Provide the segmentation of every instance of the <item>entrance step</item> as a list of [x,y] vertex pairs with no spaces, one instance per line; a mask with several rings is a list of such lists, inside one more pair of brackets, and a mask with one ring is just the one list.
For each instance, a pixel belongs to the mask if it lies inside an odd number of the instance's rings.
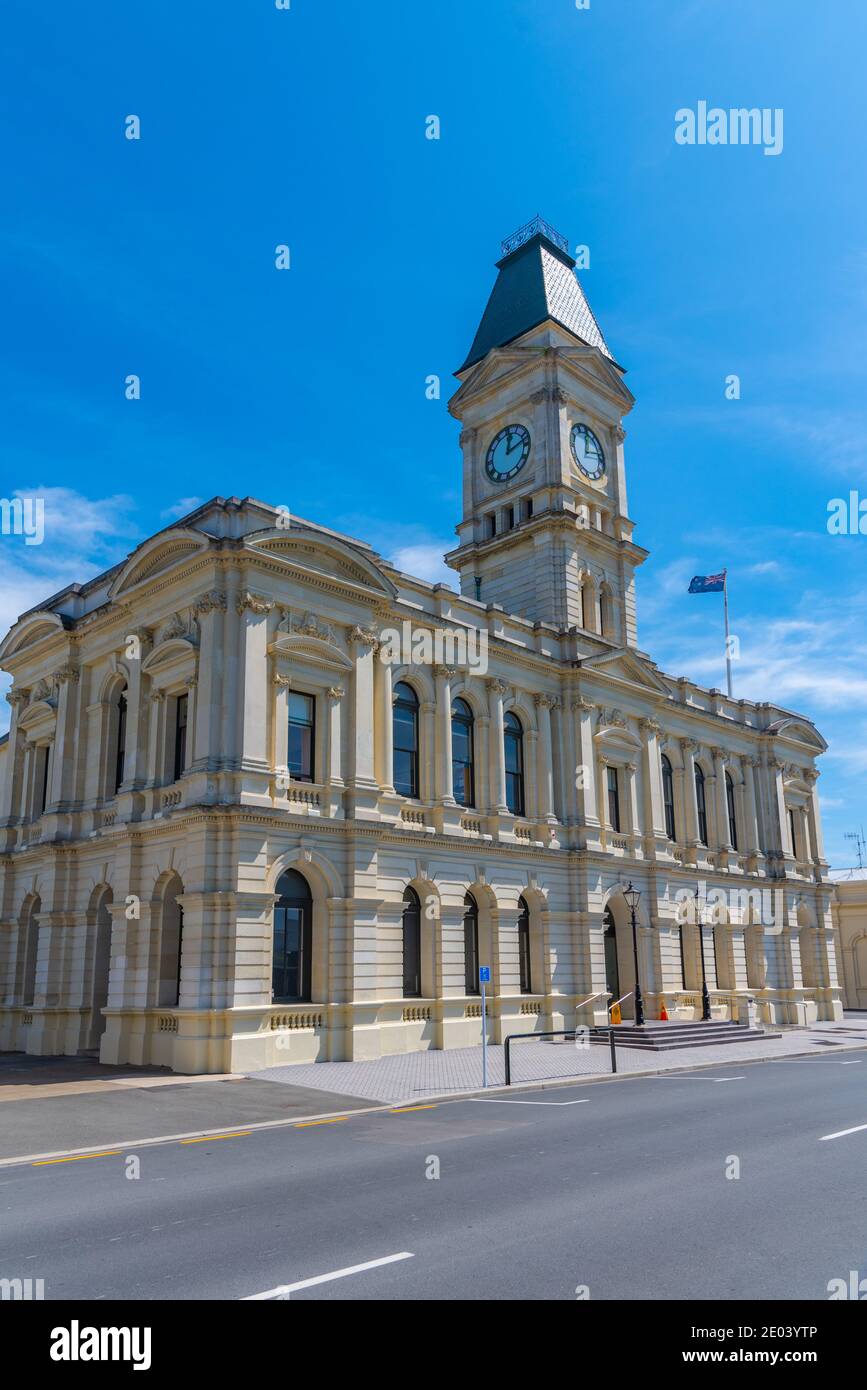
[[[754,1041],[782,1037],[780,1033],[767,1032],[728,1021],[710,1020],[679,1023],[653,1022],[640,1026],[625,1024],[614,1027],[615,1045],[657,1051],[663,1051],[693,1047]],[[589,1029],[591,1042],[608,1043],[609,1029],[594,1028]]]

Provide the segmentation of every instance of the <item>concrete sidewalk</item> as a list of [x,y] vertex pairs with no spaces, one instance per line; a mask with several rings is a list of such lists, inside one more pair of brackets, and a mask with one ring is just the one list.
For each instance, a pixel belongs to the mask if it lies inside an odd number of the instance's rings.
[[[334,1062],[287,1065],[249,1074],[260,1080],[306,1086],[381,1103],[392,1103],[478,1090],[482,1085],[481,1047],[407,1053],[366,1062]],[[663,1052],[645,1052],[625,1047],[617,1048],[617,1068],[619,1074],[646,1074],[701,1065],[777,1059],[800,1056],[829,1060],[847,1050],[867,1047],[867,1018],[855,1016],[840,1023],[824,1023],[785,1031],[781,1037]],[[565,1040],[535,1041],[528,1037],[511,1045],[512,1083],[604,1076],[612,1072],[608,1045],[577,1046]],[[499,1086],[505,1083],[505,1047],[488,1045],[488,1085]]]

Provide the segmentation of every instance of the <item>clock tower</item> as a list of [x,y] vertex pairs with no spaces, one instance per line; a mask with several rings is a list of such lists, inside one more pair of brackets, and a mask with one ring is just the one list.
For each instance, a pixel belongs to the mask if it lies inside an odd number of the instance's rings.
[[616,647],[637,645],[634,572],[648,553],[634,544],[627,506],[622,419],[635,404],[579,284],[565,238],[538,217],[503,243],[496,281],[467,359],[456,375],[461,383],[448,408],[463,425],[463,518],[457,529],[459,544],[445,559],[459,573],[462,594],[561,629],[577,628]]

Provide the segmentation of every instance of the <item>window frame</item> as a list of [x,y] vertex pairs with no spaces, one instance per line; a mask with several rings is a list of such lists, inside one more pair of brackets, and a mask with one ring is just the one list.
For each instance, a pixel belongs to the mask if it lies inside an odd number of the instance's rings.
[[408,999],[422,999],[421,922],[421,905],[418,894],[408,885],[403,895],[402,932],[402,997]]
[[533,993],[532,983],[532,958],[530,932],[530,911],[525,899],[522,896],[519,900],[518,935],[519,976],[519,989],[521,994],[528,995]]
[[479,914],[478,905],[472,893],[466,893],[464,901],[464,915],[463,919],[464,937],[464,973],[465,993],[470,996],[480,995]]
[[606,778],[607,808],[610,827],[614,833],[623,834],[622,825],[619,768],[614,764],[606,764]]
[[[506,804],[510,814],[522,817],[526,815],[526,796],[524,746],[524,728],[520,717],[513,711],[509,711],[504,715],[503,726],[504,761],[506,768],[505,780]],[[516,750],[516,769],[509,770],[509,747]]]
[[[475,808],[476,800],[474,715],[471,707],[467,701],[459,696],[452,701],[451,714],[452,752],[452,789],[456,802],[465,808]],[[469,753],[466,760],[455,757],[455,725],[465,731]],[[456,769],[463,769],[464,799],[458,795]],[[458,705],[463,707],[461,711],[455,712]]]
[[[314,692],[302,690],[291,690],[287,697],[287,714],[286,721],[287,737],[286,764],[291,782],[314,783],[316,779],[317,698]],[[294,728],[302,731],[302,750],[303,748],[303,731],[307,731],[309,735],[308,747],[309,751],[309,771],[296,771],[291,762],[291,731]],[[307,701],[310,711],[310,720],[295,719],[291,713],[293,697]]]
[[729,839],[733,849],[737,852],[739,848],[738,841],[736,806],[735,800],[734,781],[730,773],[725,771],[725,789]]
[[694,779],[697,815],[697,831],[700,844],[704,847],[708,848],[708,826],[706,788],[706,780],[704,771],[700,764],[696,761],[694,771]]
[[667,754],[663,753],[661,759],[662,794],[666,833],[670,841],[676,842],[676,816],[674,800],[674,786],[673,767]]
[[[408,681],[400,681],[395,684],[393,695],[392,722],[392,777],[396,792],[400,795],[412,800],[420,800],[420,704],[417,692]],[[398,721],[396,717],[398,709],[410,711],[412,717],[411,726],[413,731],[412,748],[399,747],[397,740]],[[410,769],[409,790],[398,784],[396,753],[408,755],[410,759],[409,765]],[[403,689],[409,691],[413,697],[411,701],[398,693]]]
[[174,700],[174,734],[173,757],[173,782],[179,780],[185,770],[187,753],[189,709],[189,694],[187,690],[178,693]]
[[125,777],[125,750],[128,710],[128,703],[127,699],[128,687],[124,684],[113,703],[117,712],[115,727],[114,785],[112,795],[116,796]]
[[[282,873],[276,885],[276,891],[285,881],[294,886],[296,879],[303,888],[294,893],[284,891],[279,893],[273,912],[271,995],[273,1004],[287,1005],[312,1003],[313,910],[312,891],[308,882],[301,873],[291,867]],[[298,956],[298,995],[277,995],[275,991],[276,949],[278,938],[278,925],[277,914],[280,910],[285,914],[288,910],[301,911]],[[283,963],[280,968],[285,971],[285,933],[286,925],[285,917],[282,923],[283,935]]]

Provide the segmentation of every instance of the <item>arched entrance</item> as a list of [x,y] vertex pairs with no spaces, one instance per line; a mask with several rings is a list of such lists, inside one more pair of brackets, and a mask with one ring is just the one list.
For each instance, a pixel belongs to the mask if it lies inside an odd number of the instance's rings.
[[311,1002],[312,966],[312,895],[308,881],[297,871],[290,869],[282,874],[276,886],[278,900],[274,908],[274,923],[272,969],[272,1001],[279,1003]]
[[615,922],[610,909],[606,909],[604,916],[604,947],[606,988],[611,996],[609,1003],[620,998],[621,993],[617,951],[617,940]]

